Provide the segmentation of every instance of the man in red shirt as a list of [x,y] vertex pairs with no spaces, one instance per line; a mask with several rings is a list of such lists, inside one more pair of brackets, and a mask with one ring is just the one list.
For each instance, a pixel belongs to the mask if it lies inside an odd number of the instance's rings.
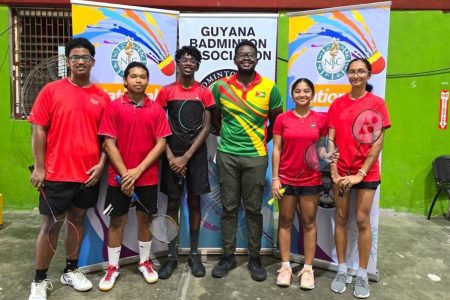
[[[47,235],[53,240],[57,239],[60,227],[48,234],[53,221],[52,211],[58,220],[66,219],[74,225],[79,233],[79,237],[70,230],[66,232],[66,245],[77,245],[77,239],[82,240],[84,219],[88,208],[95,206],[98,198],[98,183],[106,157],[100,150],[100,142],[97,135],[98,128],[104,109],[110,100],[108,95],[90,81],[90,72],[95,63],[95,47],[85,38],[75,38],[67,43],[65,53],[70,73],[68,78],[55,81],[46,85],[39,94],[34,104],[28,120],[33,125],[32,141],[35,166],[31,176],[31,183],[40,190],[39,210],[42,216],[42,225],[36,244],[36,272],[29,299],[46,299],[48,290],[52,285],[47,279],[47,273],[53,254]],[[86,291],[92,288],[92,284],[78,268],[79,247],[74,253],[67,257],[64,273],[60,279],[63,284],[72,285],[77,291]]]
[[[148,227],[152,214],[157,214],[158,157],[164,152],[166,144],[166,137],[172,134],[164,111],[161,106],[148,98],[144,92],[148,84],[149,73],[147,67],[139,62],[131,62],[124,71],[124,83],[127,93],[109,104],[106,110],[99,129],[99,135],[105,136],[105,150],[111,162],[108,174],[108,187],[105,205],[105,211],[111,218],[108,234],[108,265],[105,276],[99,281],[99,289],[106,292],[113,288],[116,279],[119,275],[119,260],[124,229],[127,219],[131,200],[130,196],[135,192],[139,199],[136,208],[136,213],[140,260],[137,267],[149,284],[158,281],[158,275],[154,270],[150,259],[151,237]],[[121,184],[116,183],[115,178],[118,174],[121,178]]]
[[[210,110],[216,106],[211,91],[195,80],[194,76],[200,65],[201,57],[199,50],[191,46],[184,46],[176,52],[176,58],[179,74],[178,81],[163,88],[155,100],[162,105],[167,111],[173,134],[168,140],[166,148],[166,156],[162,156],[161,191],[168,196],[168,213],[174,220],[178,220],[178,211],[180,207],[181,197],[184,187],[184,176],[186,180],[187,187],[189,214],[191,251],[188,259],[188,263],[194,276],[199,277],[205,276],[205,269],[198,253],[198,244],[201,216],[200,195],[210,192],[208,177],[208,169],[207,150],[205,141],[210,131]],[[158,272],[160,279],[168,279],[177,266],[177,258],[176,241],[172,241],[169,245],[169,255],[168,259]],[[203,115],[194,116],[191,108],[191,120],[201,126],[193,126],[194,130],[189,130],[179,122],[184,113],[179,111],[192,105],[201,105],[205,108]]]

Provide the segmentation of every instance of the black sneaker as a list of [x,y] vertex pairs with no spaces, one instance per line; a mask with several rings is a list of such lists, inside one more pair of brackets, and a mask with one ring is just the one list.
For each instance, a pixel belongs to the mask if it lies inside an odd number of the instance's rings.
[[262,265],[260,256],[254,256],[256,257],[251,257],[249,258],[248,267],[251,273],[251,278],[256,281],[262,281],[266,280],[267,276],[266,270],[265,269]]
[[158,277],[161,279],[167,279],[171,276],[173,272],[177,267],[178,263],[176,258],[169,256],[167,260],[158,271]]
[[212,276],[218,278],[225,277],[228,273],[232,269],[236,268],[237,264],[236,259],[234,254],[229,254],[227,255],[222,255],[222,256],[219,261],[214,267],[212,271]]
[[197,252],[191,252],[188,258],[188,264],[194,277],[204,277],[205,275],[205,269],[201,261],[201,257],[199,253]]

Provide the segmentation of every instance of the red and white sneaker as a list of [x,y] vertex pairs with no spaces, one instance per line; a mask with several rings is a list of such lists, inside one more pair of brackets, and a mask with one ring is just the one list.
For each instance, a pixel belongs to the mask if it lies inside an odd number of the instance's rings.
[[105,276],[100,280],[99,285],[99,289],[102,291],[108,291],[112,289],[114,285],[116,279],[119,275],[120,274],[118,266],[114,266],[108,265]]
[[138,263],[138,268],[139,270],[143,275],[145,279],[148,283],[154,283],[158,281],[158,274],[153,268],[152,264],[150,260],[148,260],[142,263]]

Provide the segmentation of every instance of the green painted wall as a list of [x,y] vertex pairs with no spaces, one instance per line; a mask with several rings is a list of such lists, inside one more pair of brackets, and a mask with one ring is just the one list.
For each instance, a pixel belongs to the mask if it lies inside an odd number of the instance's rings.
[[[387,133],[383,155],[383,180],[381,196],[381,207],[421,214],[425,214],[436,191],[430,162],[437,156],[450,153],[450,131],[437,130],[439,103],[439,90],[450,89],[450,77],[448,73],[442,75],[388,79],[386,99],[393,126]],[[450,49],[447,36],[450,31],[450,15],[431,11],[392,11],[388,60],[388,75],[420,72],[441,69],[450,67]],[[9,35],[5,33],[0,36],[0,96],[0,134],[2,138],[0,149],[0,192],[5,196],[5,208],[10,209],[29,209],[36,206],[36,192],[31,188],[27,166],[32,163],[30,144],[30,126],[24,122],[11,120],[10,98],[11,99],[9,51]],[[287,35],[287,17],[282,14],[279,20],[280,29],[278,39],[277,81],[284,97],[286,92],[287,56]],[[8,28],[8,8],[0,6],[0,34]],[[448,210],[448,201],[439,201],[434,210],[436,215]]]
[[11,117],[11,80],[10,45],[9,12],[8,8],[4,6],[0,6],[0,97],[0,134],[1,138],[0,149],[0,192],[4,197],[4,205],[5,209],[28,209],[36,206],[37,194],[32,187],[29,181],[30,174],[27,168],[32,162],[30,138],[31,129],[27,122],[21,121],[13,121]]
[[[450,89],[450,50],[448,38],[450,30],[450,14],[434,11],[417,12],[411,11],[393,11],[391,15],[388,63],[388,75],[408,73],[416,73],[447,68],[447,73],[433,76],[420,76],[394,79],[390,77],[387,81],[386,99],[393,127],[387,131],[382,162],[382,173],[381,206],[385,208],[392,208],[398,211],[405,211],[423,214],[427,211],[436,192],[431,163],[434,158],[441,155],[450,155],[450,130],[438,130],[439,97],[441,89]],[[434,214],[440,214],[448,209],[448,201],[439,201],[434,208]]]

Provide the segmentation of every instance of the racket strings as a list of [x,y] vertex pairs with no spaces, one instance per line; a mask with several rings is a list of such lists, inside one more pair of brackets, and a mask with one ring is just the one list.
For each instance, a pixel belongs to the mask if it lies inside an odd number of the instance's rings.
[[383,119],[380,113],[376,111],[370,109],[362,112],[357,116],[353,124],[353,128],[352,129],[354,137],[356,141],[362,144],[371,144],[375,142],[380,136],[382,132],[383,128]]
[[178,119],[180,126],[184,129],[189,133],[194,133],[202,127],[204,123],[204,117],[205,119],[204,112],[205,110],[201,101],[186,100],[181,106],[179,110],[179,114]]
[[159,215],[154,217],[150,225],[150,229],[154,238],[164,243],[169,243],[173,240],[178,236],[178,226],[174,220],[166,215]]
[[[42,187],[38,187],[48,208],[54,221],[52,225],[48,228],[47,233],[47,241],[49,246],[53,253],[59,256],[64,257],[71,257],[76,255],[79,249],[80,243],[80,236],[76,226],[65,218],[58,220],[55,215],[51,207],[48,199]],[[65,240],[65,236],[73,235],[74,234],[76,238],[75,244],[69,243],[69,247]],[[64,245],[65,251],[66,249],[65,255],[59,255],[57,251],[58,245],[58,241],[62,241],[60,245]],[[60,235],[61,229],[63,229],[64,235],[62,238]]]

